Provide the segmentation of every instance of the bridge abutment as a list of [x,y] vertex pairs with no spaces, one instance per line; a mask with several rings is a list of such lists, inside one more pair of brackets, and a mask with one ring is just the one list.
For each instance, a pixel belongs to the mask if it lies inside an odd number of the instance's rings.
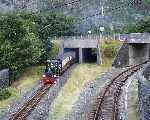
[[139,64],[140,63],[145,61],[149,59],[149,52],[150,54],[149,50],[150,52],[149,44],[147,43],[141,43],[143,44],[137,43],[130,43],[129,46],[129,65]]
[[83,52],[82,48],[79,48],[79,62],[80,64],[83,63]]
[[116,57],[113,64],[114,67],[125,67],[129,65],[133,65],[141,63],[149,59],[150,59],[150,33],[132,33],[130,34],[124,34],[119,36],[120,40],[124,40],[125,41],[123,45],[120,49],[117,56]]

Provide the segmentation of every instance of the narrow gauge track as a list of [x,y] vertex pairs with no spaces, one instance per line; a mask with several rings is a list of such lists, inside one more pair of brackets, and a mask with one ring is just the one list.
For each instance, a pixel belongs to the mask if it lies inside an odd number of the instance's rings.
[[89,120],[120,120],[119,115],[118,106],[119,108],[119,101],[121,93],[121,87],[124,85],[128,78],[136,72],[143,67],[143,65],[148,63],[150,60],[148,60],[142,63],[137,65],[131,66],[119,74],[114,78],[110,81],[110,82],[106,87],[102,93],[97,97],[96,103],[89,117]]
[[31,98],[20,108],[19,109],[16,113],[13,114],[9,120],[24,120],[36,106],[39,102],[43,96],[48,91],[51,86],[52,85],[43,86],[45,85],[41,86]]
[[47,63],[44,75],[42,78],[42,82],[43,84],[35,93],[28,101],[24,103],[22,107],[13,114],[12,113],[11,118],[8,119],[11,120],[22,120],[26,119],[26,118],[36,106],[39,102],[43,96],[45,94],[46,94],[50,87],[57,81],[57,77],[61,76],[69,67],[76,62],[76,56],[75,52],[69,52],[64,54],[62,55],[64,56],[58,56],[58,58],[57,59],[47,60]]

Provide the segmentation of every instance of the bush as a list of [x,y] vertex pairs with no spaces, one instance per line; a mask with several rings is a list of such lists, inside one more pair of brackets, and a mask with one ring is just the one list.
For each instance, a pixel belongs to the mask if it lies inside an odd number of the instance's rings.
[[102,53],[104,57],[111,57],[111,58],[116,56],[118,49],[121,43],[119,41],[113,40],[105,40],[102,44]]
[[31,64],[33,64],[38,63],[41,58],[42,53],[43,55],[44,49],[43,44],[41,40],[40,41],[36,34],[30,32],[25,28],[23,24],[25,24],[20,20],[22,19],[18,19],[18,16],[12,15],[4,15],[6,16],[1,16],[0,21],[0,56],[2,56],[0,60],[0,66],[5,66],[11,69],[12,73],[12,77],[11,77],[13,80],[16,79],[17,73],[18,73],[23,70],[23,68]]
[[149,16],[145,18],[144,18],[140,21],[134,24],[130,24],[125,27],[124,26],[123,33],[139,33],[150,32],[150,16]]
[[0,100],[8,99],[11,95],[10,91],[9,90],[5,88],[4,90],[4,88],[0,88]]
[[38,64],[45,61],[47,58],[51,58],[54,57],[58,48],[53,44],[52,43],[50,37],[52,37],[62,35],[68,35],[72,33],[71,27],[72,29],[73,27],[73,19],[62,14],[52,13],[47,13],[46,15],[38,14],[37,15],[29,13],[15,13],[13,14],[6,14],[0,15],[0,57],[1,55],[0,62],[0,68],[4,68],[5,67],[10,68],[10,69],[12,73],[12,80],[15,80],[16,78],[25,67],[32,65]]

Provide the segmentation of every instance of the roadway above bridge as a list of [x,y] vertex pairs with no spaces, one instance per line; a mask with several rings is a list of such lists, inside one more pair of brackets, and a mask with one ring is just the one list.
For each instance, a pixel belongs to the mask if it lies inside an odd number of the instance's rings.
[[120,40],[122,40],[126,42],[127,43],[150,43],[150,33],[131,33],[129,34],[121,34],[120,36]]

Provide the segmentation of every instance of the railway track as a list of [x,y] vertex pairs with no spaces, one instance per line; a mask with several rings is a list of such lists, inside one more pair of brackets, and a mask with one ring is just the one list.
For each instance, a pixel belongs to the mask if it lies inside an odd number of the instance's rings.
[[149,62],[150,62],[149,60],[146,61],[140,64],[132,66],[130,66],[125,70],[116,76],[116,77],[111,80],[109,84],[105,87],[103,92],[99,94],[97,98],[96,99],[96,103],[91,113],[90,112],[89,120],[122,120],[119,117],[119,109],[118,111],[119,105],[119,101],[121,93],[121,87],[124,85],[128,78],[136,72],[143,67],[143,65],[148,63]]
[[31,98],[20,108],[19,109],[16,113],[12,114],[11,118],[8,120],[24,120],[36,106],[39,102],[43,96],[48,91],[51,86],[52,85],[43,86],[45,85],[41,86]]
[[[26,119],[31,113],[35,108],[40,101],[42,97],[46,94],[50,87],[52,87],[52,85],[48,85],[46,86],[42,85],[34,94],[33,96],[32,94],[32,98],[31,96],[27,102],[26,102],[20,107],[19,108],[16,112],[10,114],[12,115],[8,116],[7,115],[7,119],[12,120],[26,120]],[[61,80],[59,82],[60,86],[62,87],[65,83],[67,79],[67,77],[69,73],[70,70],[66,70],[68,71],[64,71],[66,72],[64,73],[62,78],[60,77]],[[73,68],[70,69],[72,69],[77,65],[75,64]]]

